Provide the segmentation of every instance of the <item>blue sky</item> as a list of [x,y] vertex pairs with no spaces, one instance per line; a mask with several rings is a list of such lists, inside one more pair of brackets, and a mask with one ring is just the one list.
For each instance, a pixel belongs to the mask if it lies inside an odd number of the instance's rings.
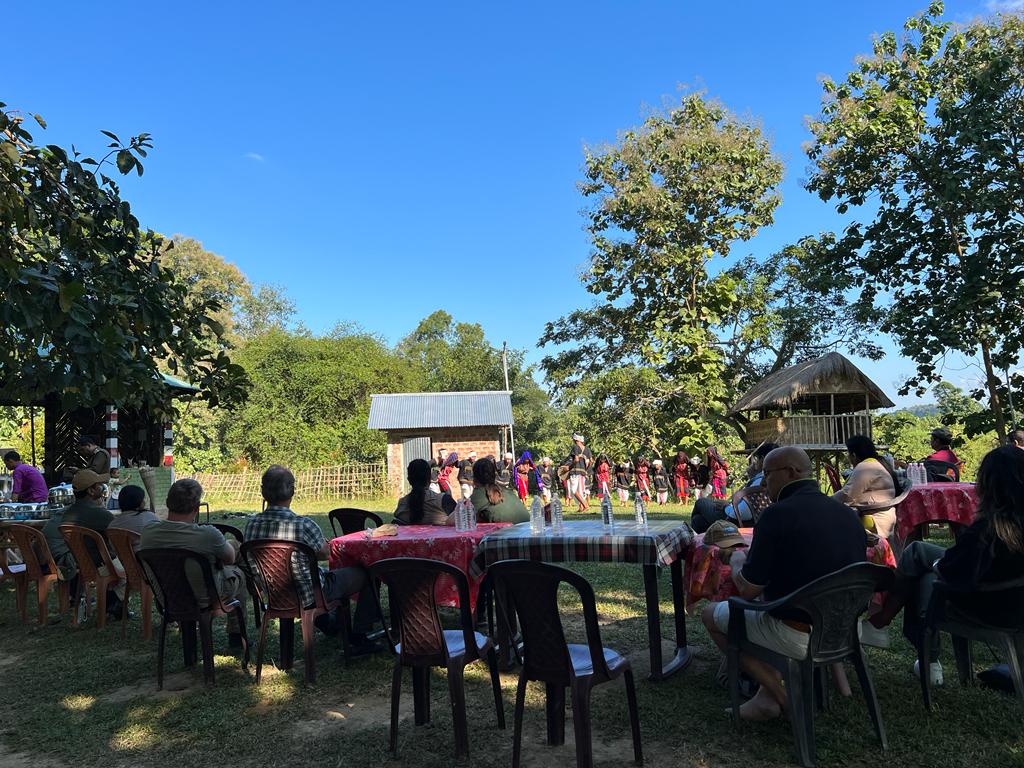
[[[445,308],[459,320],[482,323],[491,341],[528,349],[528,360],[540,359],[536,344],[546,322],[591,301],[577,279],[588,253],[578,191],[583,145],[606,142],[687,87],[702,88],[734,110],[759,119],[787,167],[776,224],[749,243],[748,252],[767,254],[799,237],[839,225],[833,211],[801,188],[806,167],[804,118],[819,107],[821,74],[842,76],[876,33],[898,28],[928,0],[708,2],[326,3],[209,2],[81,4],[40,1],[14,4],[4,13],[8,28],[21,30],[4,41],[9,71],[3,98],[10,106],[42,114],[51,126],[36,139],[99,152],[102,128],[124,136],[148,131],[156,142],[143,178],[123,186],[143,224],[161,232],[188,234],[241,268],[253,281],[280,284],[296,303],[300,319],[315,332],[352,321],[394,343],[434,309]],[[910,367],[893,355],[862,367],[895,398],[896,382]],[[983,0],[947,1],[947,16],[963,21],[1001,5]],[[954,383],[975,375],[969,370],[947,372]]]

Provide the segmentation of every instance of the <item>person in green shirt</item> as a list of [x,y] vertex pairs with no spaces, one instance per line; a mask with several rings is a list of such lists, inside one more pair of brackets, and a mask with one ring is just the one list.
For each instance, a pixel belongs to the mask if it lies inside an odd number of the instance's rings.
[[531,518],[529,512],[516,493],[510,489],[500,487],[497,483],[497,468],[493,459],[485,458],[477,461],[474,465],[474,490],[470,498],[480,522],[499,523],[515,523],[526,522]]

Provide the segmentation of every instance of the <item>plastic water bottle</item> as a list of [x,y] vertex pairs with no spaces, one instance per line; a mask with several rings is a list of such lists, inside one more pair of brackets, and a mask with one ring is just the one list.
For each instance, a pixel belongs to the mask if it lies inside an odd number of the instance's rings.
[[562,533],[564,530],[562,506],[560,500],[557,495],[553,494],[551,500],[550,504],[552,532],[558,534]]
[[465,504],[464,500],[458,499],[455,511],[455,527],[457,532],[463,532],[467,530],[467,520]]
[[601,506],[602,521],[604,526],[607,530],[614,530],[614,521],[613,510],[610,497],[607,488],[607,484],[603,488],[603,492]]
[[531,516],[530,520],[532,533],[543,533],[545,528],[543,505],[539,496],[534,496],[531,508]]
[[635,521],[638,528],[646,529],[648,524],[646,506],[641,496],[637,495],[634,506]]
[[464,502],[464,508],[466,513],[467,525],[467,530],[476,530],[478,525],[477,513],[470,499],[466,499]]

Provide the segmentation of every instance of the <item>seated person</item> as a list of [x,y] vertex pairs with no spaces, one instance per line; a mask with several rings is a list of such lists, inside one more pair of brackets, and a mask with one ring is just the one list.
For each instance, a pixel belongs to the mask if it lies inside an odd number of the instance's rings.
[[[696,533],[704,533],[715,520],[727,519],[742,527],[751,527],[753,519],[752,511],[744,500],[740,499],[738,515],[731,502],[721,499],[702,497],[696,500],[691,518],[691,526]],[[744,487],[762,486],[764,482],[762,467],[765,456],[779,446],[773,443],[763,443],[749,457],[746,472],[748,480]]]
[[485,458],[478,461],[474,467],[474,490],[470,499],[476,511],[479,522],[496,523],[500,522],[517,523],[529,521],[530,513],[514,491],[497,483],[497,468],[494,461]]
[[454,512],[456,502],[452,495],[431,491],[431,467],[425,460],[415,459],[408,464],[407,477],[411,487],[410,493],[400,499],[394,514],[394,522],[398,524],[433,525],[454,525]]
[[[72,485],[75,501],[60,513],[53,515],[43,528],[51,554],[65,578],[72,579],[77,577],[75,560],[59,529],[61,524],[72,524],[81,526],[103,534],[113,520],[113,516],[104,506],[105,489],[104,478],[91,470],[78,470],[73,476]],[[121,600],[124,594],[124,583],[123,579],[107,594],[107,612],[110,620],[119,620],[122,614]],[[86,547],[101,575],[107,575],[106,568],[96,547],[90,542],[86,542]],[[124,572],[119,561],[114,558],[113,563],[118,575],[123,577]],[[72,595],[76,593],[75,584],[71,584]]]
[[[893,470],[886,460],[880,456],[872,440],[864,435],[855,435],[846,440],[849,461],[853,467],[853,471],[846,483],[832,498],[856,509],[861,506],[872,506],[892,500],[896,496],[901,485]],[[894,507],[870,514],[871,522],[876,533],[882,538],[889,539],[896,525],[896,512]]]
[[[998,593],[978,593],[972,591],[982,584],[1013,580],[1024,576],[1024,452],[1014,446],[1002,446],[991,451],[983,459],[978,469],[976,488],[979,500],[975,522],[964,530],[953,546],[947,549],[929,542],[915,541],[909,544],[900,557],[895,585],[887,594],[882,608],[868,620],[878,628],[886,627],[903,608],[903,634],[917,648],[923,641],[923,621],[934,583],[938,577],[962,594],[955,595],[950,599],[958,609],[984,623],[1007,627],[1024,626],[1024,589]],[[942,669],[936,660],[929,670],[933,683],[942,684]],[[938,649],[936,636],[931,658],[938,659]]]
[[[203,490],[201,485],[193,479],[182,479],[174,482],[169,489],[166,497],[167,519],[158,521],[144,528],[141,533],[139,551],[149,549],[179,549],[193,552],[205,558],[212,567],[213,579],[222,600],[240,600],[244,612],[247,592],[244,574],[237,565],[237,543],[228,541],[218,529],[210,525],[199,525],[197,521]],[[201,605],[206,605],[208,601],[205,583],[194,567],[186,571],[190,585]],[[229,645],[236,648],[241,647],[241,634],[236,615],[233,611],[227,617]]]
[[1014,430],[1009,437],[1009,444],[1019,449],[1024,450],[1024,430]]
[[37,468],[22,461],[20,454],[12,450],[4,454],[3,458],[4,464],[11,473],[13,482],[11,494],[11,501],[25,503],[44,503],[48,501],[48,488],[44,478]]
[[[770,601],[784,597],[817,579],[851,564],[865,561],[866,534],[859,518],[851,509],[822,493],[816,480],[811,478],[811,461],[803,449],[783,446],[772,451],[763,460],[764,483],[774,503],[764,511],[755,529],[749,553],[739,549],[730,556],[732,576],[740,596],[748,600],[760,597]],[[747,635],[753,642],[795,659],[802,659],[807,655],[809,630],[805,616],[799,615],[749,612],[746,617]],[[740,660],[741,668],[761,685],[757,694],[739,709],[744,719],[763,720],[778,717],[788,706],[781,675],[771,666],[757,659],[742,654]],[[729,614],[728,601],[709,604],[702,612],[702,620],[714,641],[722,651],[726,651]]]
[[[117,499],[120,510],[120,515],[114,517],[107,529],[118,529],[129,530],[141,535],[143,529],[152,524],[159,522],[159,518],[145,506],[145,492],[141,487],[134,485],[126,485],[120,491]],[[140,548],[140,542],[135,541],[135,552]]]
[[[954,480],[959,480],[962,462],[951,448],[952,438],[951,432],[946,427],[939,427],[931,431],[931,447],[933,452],[924,458],[923,462],[940,462],[950,466],[941,470],[943,474]],[[935,473],[935,468],[929,468],[930,475]]]
[[[266,509],[249,520],[244,531],[244,540],[275,539],[299,542],[311,548],[320,560],[328,560],[331,548],[318,524],[308,517],[296,515],[290,508],[295,493],[295,478],[291,471],[281,465],[271,465],[261,478],[261,493],[267,504]],[[357,655],[378,650],[378,646],[368,641],[366,634],[372,626],[376,612],[376,604],[366,570],[360,567],[347,567],[333,570],[317,569],[324,598],[327,602],[346,599],[355,593],[359,594],[350,636],[349,652]],[[314,606],[315,600],[307,563],[295,555],[291,567],[305,607]],[[332,612],[316,617],[315,625],[327,635],[337,634],[337,621]]]

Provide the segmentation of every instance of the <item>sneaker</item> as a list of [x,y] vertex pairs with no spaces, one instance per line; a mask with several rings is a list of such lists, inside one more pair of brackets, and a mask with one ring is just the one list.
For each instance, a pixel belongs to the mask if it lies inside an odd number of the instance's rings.
[[863,645],[886,649],[891,648],[891,643],[888,628],[878,628],[866,620],[861,620],[859,634],[860,640]]
[[[929,666],[929,675],[931,686],[942,686],[944,682],[943,672],[941,664],[938,662],[931,662]],[[920,661],[915,659],[914,668],[915,677],[920,675]]]

